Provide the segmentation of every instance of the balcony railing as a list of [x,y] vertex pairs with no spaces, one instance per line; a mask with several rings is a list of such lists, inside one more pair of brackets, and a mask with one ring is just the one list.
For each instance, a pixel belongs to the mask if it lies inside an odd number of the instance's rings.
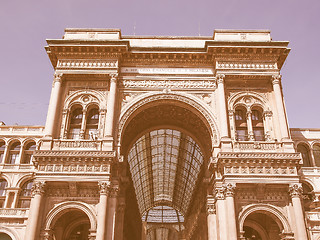
[[54,140],[53,147],[54,150],[70,150],[74,149],[81,150],[101,150],[101,146],[102,142],[97,140],[79,140],[69,139],[65,139],[63,140]]
[[246,141],[238,141],[233,143],[233,147],[234,151],[276,151],[280,149],[281,149],[282,146],[281,143],[273,142],[264,142]]

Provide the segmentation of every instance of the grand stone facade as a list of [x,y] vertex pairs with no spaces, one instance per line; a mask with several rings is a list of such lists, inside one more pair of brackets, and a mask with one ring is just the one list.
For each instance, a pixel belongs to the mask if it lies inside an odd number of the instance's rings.
[[288,42],[271,41],[270,31],[215,30],[213,37],[152,37],[122,36],[119,29],[66,29],[63,39],[48,40],[46,50],[55,70],[47,117],[46,126],[0,126],[0,239],[27,240],[41,239],[51,240],[81,239],[151,240],[180,239],[241,240],[320,239],[320,183],[320,129],[289,129],[283,97],[280,71],[289,52]]

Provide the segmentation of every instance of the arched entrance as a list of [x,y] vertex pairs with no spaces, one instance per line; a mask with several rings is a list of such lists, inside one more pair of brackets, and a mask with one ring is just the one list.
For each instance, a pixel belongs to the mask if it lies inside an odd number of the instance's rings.
[[90,226],[90,222],[88,216],[83,212],[77,209],[69,209],[69,211],[67,211],[59,217],[52,228],[53,239],[58,240],[88,240],[90,232],[89,233]]
[[87,203],[77,202],[64,202],[59,204],[49,212],[46,218],[45,229],[42,235],[46,236],[46,239],[55,240],[87,240],[92,239],[92,234],[95,234],[96,230],[96,220],[94,212]]
[[292,237],[293,235],[288,221],[284,214],[280,209],[275,206],[268,204],[253,204],[244,208],[239,214],[239,223],[240,227],[241,239],[250,240],[273,240],[288,239],[284,237]]
[[258,213],[253,213],[248,216],[244,223],[244,239],[249,240],[280,240],[281,238],[280,234],[281,234],[280,228],[273,218],[266,214],[267,213],[262,213],[256,212]]
[[1,233],[0,231],[0,239],[3,240],[12,240],[12,239],[8,234],[4,233]]
[[[201,179],[203,179],[208,161],[212,153],[213,139],[209,124],[201,112],[186,103],[171,99],[164,99],[150,101],[131,112],[130,116],[126,116],[128,121],[124,123],[124,130],[119,134],[122,136],[120,153],[124,156],[128,174],[131,178],[131,192],[127,190],[127,200],[129,195],[134,195],[137,201],[136,205],[137,211],[135,215],[137,220],[134,227],[129,227],[125,236],[129,236],[129,230],[131,234],[135,228],[139,228],[139,220],[141,232],[135,236],[131,235],[131,239],[177,239],[182,238],[188,230],[186,223],[196,208],[202,206],[192,206],[196,196],[201,198],[204,193]],[[133,219],[132,203],[127,201],[126,215],[125,219]],[[128,221],[124,225],[131,225]]]

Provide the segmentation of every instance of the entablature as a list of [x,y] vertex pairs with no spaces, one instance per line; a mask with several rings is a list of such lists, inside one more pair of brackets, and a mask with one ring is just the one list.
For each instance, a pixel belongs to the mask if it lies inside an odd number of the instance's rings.
[[115,156],[115,152],[113,151],[108,152],[104,151],[50,151],[40,150],[34,152],[34,164],[37,170],[37,175],[50,174],[48,175],[65,174],[78,174],[82,175],[103,174],[110,174],[111,168],[111,164]]

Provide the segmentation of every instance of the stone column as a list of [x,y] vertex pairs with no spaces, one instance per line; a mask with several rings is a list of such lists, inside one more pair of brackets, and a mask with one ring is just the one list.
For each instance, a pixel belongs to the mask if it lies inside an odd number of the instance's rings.
[[216,240],[218,239],[217,232],[218,227],[217,226],[216,205],[215,207],[216,199],[213,197],[215,196],[208,196],[207,199],[207,216],[208,234],[208,240]]
[[118,200],[118,203],[116,217],[116,240],[123,240],[123,229],[124,223],[125,205],[125,199],[126,198],[122,197]]
[[26,229],[25,240],[33,240],[38,239],[39,219],[41,208],[41,204],[44,193],[45,183],[44,181],[36,181],[33,183],[32,190],[31,188],[33,198],[32,198],[30,206],[28,220]]
[[274,94],[276,103],[279,121],[281,134],[282,139],[288,139],[289,137],[287,122],[285,112],[283,98],[281,88],[281,75],[274,75],[272,81]]
[[291,197],[294,213],[296,225],[296,239],[303,240],[308,240],[305,223],[301,200],[302,188],[301,184],[293,184],[289,186],[289,193]]
[[228,130],[228,126],[227,121],[228,123],[227,114],[227,109],[225,96],[224,81],[225,75],[221,74],[218,74],[217,77],[217,90],[218,94],[219,110],[220,122],[221,134],[221,138],[227,138],[229,137]]
[[110,183],[109,181],[101,181],[97,184],[99,185],[100,193],[100,198],[98,207],[97,222],[97,231],[96,240],[103,240],[105,239],[106,231],[107,211],[108,191],[109,191]]
[[255,140],[253,131],[252,120],[252,113],[253,112],[249,111],[247,113],[247,125],[248,135],[248,139],[252,141]]
[[105,127],[105,136],[112,136],[113,132],[114,118],[115,108],[116,100],[117,84],[117,80],[118,74],[114,73],[115,74],[110,74],[110,89],[108,97],[107,108],[106,120]]
[[110,187],[108,199],[107,219],[107,229],[106,240],[114,240],[115,236],[115,219],[116,215],[117,199],[119,188],[119,186],[118,185],[114,185]]
[[226,213],[225,198],[225,189],[222,187],[218,188],[216,188],[216,201],[217,211],[218,227],[218,231],[219,239],[221,240],[223,239],[224,240],[228,239],[228,228],[227,223],[228,221]]
[[57,113],[59,97],[61,89],[62,78],[62,74],[54,74],[54,78],[53,83],[51,95],[49,104],[47,117],[45,129],[45,136],[52,137],[53,132],[55,124],[55,121]]
[[264,119],[264,129],[265,137],[266,141],[270,141],[272,139],[271,134],[271,128],[269,120],[270,117],[271,119],[272,113],[271,111],[264,111],[263,115]]
[[83,110],[83,114],[81,126],[80,133],[80,139],[85,139],[85,134],[87,115],[87,111],[85,110]]
[[236,140],[236,131],[235,116],[235,111],[233,110],[229,110],[228,112],[229,118],[230,130],[230,134],[232,139]]
[[227,184],[225,188],[225,192],[227,208],[228,229],[228,239],[231,240],[237,239],[237,227],[235,210],[234,197],[235,189],[235,185],[230,183],[228,184]]
[[141,233],[141,240],[147,240],[147,222],[146,221],[142,221],[142,223],[141,228],[142,226]]

